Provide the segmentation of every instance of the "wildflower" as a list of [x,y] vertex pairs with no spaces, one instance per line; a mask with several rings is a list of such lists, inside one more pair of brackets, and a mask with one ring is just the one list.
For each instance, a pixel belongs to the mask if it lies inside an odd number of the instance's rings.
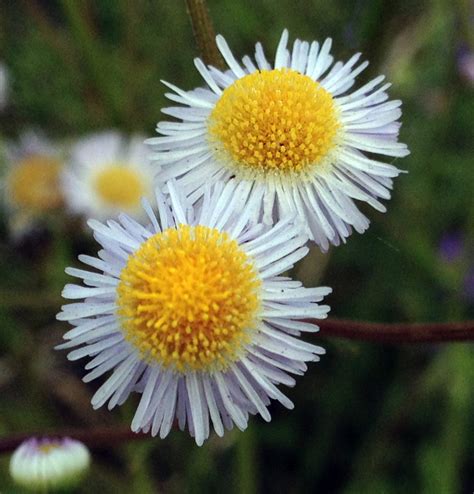
[[450,265],[458,274],[460,282],[459,293],[463,298],[469,302],[474,302],[474,265],[471,251],[465,238],[465,234],[457,229],[449,232],[444,233],[440,240],[438,248],[438,256],[445,264]]
[[295,380],[289,374],[303,374],[307,368],[306,361],[318,361],[323,348],[299,340],[300,333],[317,331],[317,326],[303,320],[309,318],[325,318],[330,307],[318,304],[331,290],[325,287],[306,289],[300,283],[279,275],[308,253],[307,238],[289,216],[272,227],[250,223],[258,199],[248,200],[252,184],[230,181],[205,190],[202,205],[194,208],[184,200],[173,183],[168,183],[169,199],[157,191],[158,212],[154,213],[146,200],[143,204],[150,224],[146,228],[125,215],[105,224],[88,221],[102,247],[98,257],[80,256],[80,260],[99,272],[69,268],[66,273],[84,280],[84,285],[66,285],[62,296],[85,301],[63,306],[58,318],[76,326],[63,336],[68,341],[57,348],[64,349],[79,347],[68,354],[70,360],[93,357],[85,367],[89,372],[83,379],[88,382],[113,371],[91,399],[96,409],[108,402],[109,410],[123,403],[132,392],[141,393],[140,401],[131,425],[132,430],[167,436],[176,417],[181,430],[187,427],[199,446],[210,434],[210,423],[219,436],[235,425],[242,430],[246,429],[249,415],[259,413],[267,422],[271,418],[267,408],[271,398],[290,408],[294,405],[278,388],[278,384],[295,385]]
[[259,195],[259,185],[265,185],[265,193],[259,209],[259,217],[266,224],[296,213],[305,224],[309,237],[327,251],[330,242],[336,245],[350,235],[352,228],[361,233],[367,229],[369,221],[358,209],[353,200],[360,200],[383,212],[387,209],[378,199],[389,199],[392,179],[401,172],[395,166],[378,160],[374,155],[384,155],[393,158],[405,156],[409,153],[405,144],[398,142],[401,101],[388,101],[387,89],[390,85],[380,76],[352,91],[356,77],[367,67],[368,62],[357,65],[361,53],[352,56],[346,63],[332,61],[330,38],[322,44],[296,40],[291,52],[287,49],[288,33],[285,29],[279,43],[273,65],[267,61],[260,43],[256,45],[255,62],[248,56],[243,57],[241,65],[234,57],[222,36],[217,36],[217,44],[230,70],[221,71],[196,59],[195,64],[208,87],[186,92],[169,83],[164,82],[173,92],[165,96],[181,105],[162,109],[164,113],[180,120],[176,122],[159,122],[156,130],[162,135],[148,140],[154,152],[153,159],[163,167],[156,180],[176,179],[193,201],[201,199],[206,184],[235,177],[255,183],[251,196]]
[[60,176],[63,166],[63,150],[39,134],[32,132],[25,132],[20,138],[18,143],[7,146],[5,159],[7,163],[6,170],[3,177],[3,185],[4,191],[3,198],[6,206],[11,213],[11,229],[14,234],[20,234],[32,226],[36,221],[45,217],[58,210],[63,203],[63,198],[60,181]]
[[464,278],[463,289],[463,293],[464,297],[468,302],[473,303],[474,303],[474,266],[470,266]]
[[460,52],[457,58],[457,63],[458,71],[461,76],[465,82],[472,86],[474,85],[474,53],[464,48]]
[[77,486],[88,470],[90,461],[90,454],[85,445],[78,441],[68,438],[32,438],[23,442],[15,451],[10,462],[10,473],[14,481],[20,486],[29,490],[45,492],[50,489],[65,489]]
[[463,257],[465,245],[463,233],[459,231],[451,231],[443,234],[439,242],[438,250],[438,254],[441,260],[446,263],[454,263],[458,261]]
[[126,139],[118,133],[110,131],[92,135],[81,140],[73,147],[71,154],[71,167],[65,172],[63,182],[68,204],[72,212],[97,219],[104,219],[118,215],[122,211],[134,217],[141,215],[142,211],[140,201],[142,197],[149,197],[153,190],[153,174],[146,156],[147,152],[141,136],[134,136],[130,140]]

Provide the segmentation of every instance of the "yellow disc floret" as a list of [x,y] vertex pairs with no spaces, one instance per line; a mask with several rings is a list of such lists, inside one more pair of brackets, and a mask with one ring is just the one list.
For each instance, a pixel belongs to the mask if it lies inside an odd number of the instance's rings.
[[209,117],[208,126],[211,145],[215,146],[218,153],[234,165],[234,169],[253,178],[261,174],[300,175],[308,172],[312,167],[322,163],[334,146],[339,124],[332,95],[310,77],[293,70],[284,69],[258,71],[243,77],[226,88]]
[[108,205],[116,207],[129,208],[133,208],[139,206],[141,198],[145,191],[145,187],[142,178],[135,169],[119,164],[111,164],[98,172],[95,178],[95,188],[100,198]]
[[14,165],[7,180],[8,188],[12,203],[17,207],[26,209],[33,213],[47,212],[60,206],[63,198],[61,192],[59,178],[62,165],[56,158],[48,156],[38,155],[31,155]]
[[136,347],[144,358],[180,372],[224,370],[241,355],[244,345],[249,342],[256,327],[260,304],[259,289],[261,282],[251,260],[238,244],[225,233],[209,227],[183,225],[156,234],[144,242],[136,252],[131,255],[121,273],[117,293],[118,312],[126,339]]
[[38,451],[44,454],[50,453],[51,452],[57,449],[60,449],[61,445],[62,444],[58,441],[53,441],[49,442],[45,442],[39,445],[38,447]]

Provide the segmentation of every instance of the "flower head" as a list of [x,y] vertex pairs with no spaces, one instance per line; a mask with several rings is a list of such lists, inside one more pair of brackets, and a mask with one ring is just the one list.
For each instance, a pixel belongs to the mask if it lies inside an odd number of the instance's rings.
[[459,54],[457,58],[457,64],[458,70],[462,78],[470,85],[474,85],[474,53],[471,51],[466,49],[462,49]]
[[143,204],[151,226],[145,228],[124,214],[105,225],[95,221],[89,221],[102,248],[98,258],[81,255],[80,260],[100,272],[69,268],[67,273],[84,280],[84,285],[67,285],[62,293],[65,298],[86,300],[64,306],[57,319],[70,321],[75,327],[64,335],[67,342],[58,347],[66,349],[77,347],[67,355],[72,361],[87,356],[94,358],[85,366],[90,372],[83,378],[87,382],[113,371],[91,400],[95,409],[108,402],[109,409],[123,403],[133,391],[142,395],[132,423],[132,430],[149,432],[165,437],[169,432],[176,416],[180,429],[187,427],[199,446],[209,436],[210,422],[218,435],[235,425],[242,430],[246,428],[249,414],[259,413],[265,420],[271,420],[267,407],[272,398],[289,408],[294,406],[277,386],[295,384],[290,374],[302,374],[306,369],[306,362],[318,360],[324,349],[299,339],[301,332],[315,332],[318,327],[302,319],[326,317],[329,307],[317,303],[332,290],[325,287],[306,289],[298,282],[279,276],[307,253],[306,237],[290,217],[271,227],[253,223],[251,219],[260,199],[250,199],[251,183],[230,181],[205,190],[202,204],[193,207],[184,200],[173,183],[168,183],[169,197],[157,192],[157,214],[145,200]]
[[309,236],[326,251],[330,243],[337,244],[350,235],[352,228],[363,233],[370,222],[356,207],[354,200],[364,201],[381,212],[386,210],[378,198],[389,199],[393,180],[401,171],[392,165],[378,160],[375,156],[401,157],[409,154],[406,145],[398,142],[400,101],[388,101],[387,89],[390,85],[381,76],[352,91],[356,77],[368,66],[367,62],[357,65],[360,54],[356,54],[346,62],[333,62],[330,38],[322,44],[296,40],[291,52],[287,49],[288,33],[285,29],[279,43],[273,65],[268,62],[260,44],[256,45],[255,62],[246,55],[239,64],[221,35],[217,37],[217,44],[230,69],[223,72],[196,59],[194,63],[208,86],[187,92],[167,83],[173,92],[165,96],[182,105],[163,109],[164,113],[181,120],[177,122],[160,122],[156,129],[161,136],[148,140],[154,151],[153,159],[163,167],[157,178],[160,182],[174,177],[194,202],[200,199],[207,183],[232,177],[253,182],[252,196],[259,195],[262,183],[265,191],[256,215],[267,224],[288,216],[297,214],[306,226]]
[[471,266],[468,270],[465,276],[463,285],[463,294],[466,299],[473,304],[474,300],[474,266]]
[[25,441],[15,450],[10,463],[10,473],[14,481],[21,487],[34,491],[46,491],[52,489],[63,489],[75,487],[83,477],[89,468],[90,456],[88,449],[79,441],[68,438],[32,438]]
[[6,206],[12,214],[12,222],[11,226],[14,233],[21,233],[38,219],[57,211],[63,203],[63,197],[60,178],[63,167],[63,150],[39,134],[32,132],[26,132],[20,136],[18,142],[7,146],[5,159],[7,163],[6,171],[3,177],[4,201]]
[[439,242],[438,250],[438,254],[441,260],[447,263],[453,263],[462,259],[464,253],[465,247],[465,243],[463,234],[459,231],[451,231],[443,234]]
[[147,150],[143,143],[143,137],[135,136],[128,140],[116,132],[104,132],[81,139],[73,148],[71,154],[71,168],[64,173],[65,195],[70,209],[75,213],[99,219],[105,219],[117,215],[122,211],[134,217],[142,215],[141,197],[150,197],[153,189],[153,174],[146,156]]

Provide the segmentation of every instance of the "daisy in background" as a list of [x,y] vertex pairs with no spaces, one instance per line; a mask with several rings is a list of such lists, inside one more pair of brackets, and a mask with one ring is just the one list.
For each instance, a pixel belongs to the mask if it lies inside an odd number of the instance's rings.
[[63,181],[65,195],[70,210],[74,213],[98,219],[104,219],[117,216],[120,212],[124,212],[133,217],[142,217],[141,198],[152,196],[154,175],[147,158],[148,150],[143,143],[144,138],[140,136],[135,136],[128,138],[115,131],[110,131],[92,135],[78,141],[73,147],[71,152],[70,167],[64,172]]
[[68,268],[66,273],[83,280],[83,285],[67,285],[62,293],[65,298],[84,300],[63,306],[57,318],[75,326],[63,336],[68,341],[57,348],[72,350],[67,356],[71,361],[90,356],[84,381],[88,382],[112,372],[92,398],[93,407],[98,408],[108,403],[109,409],[122,404],[133,391],[140,394],[140,401],[131,425],[132,430],[167,436],[176,418],[180,429],[187,428],[199,446],[209,437],[211,427],[221,436],[235,424],[241,430],[246,429],[249,414],[259,413],[267,422],[271,419],[267,406],[273,398],[291,410],[293,404],[280,390],[278,385],[294,386],[295,381],[291,374],[301,375],[307,370],[307,361],[317,361],[324,350],[299,338],[301,332],[315,332],[319,327],[303,320],[325,318],[330,307],[318,304],[332,289],[324,287],[306,289],[300,282],[279,275],[308,253],[307,238],[289,216],[272,227],[252,223],[251,219],[264,191],[260,186],[260,196],[251,193],[252,183],[232,181],[204,189],[202,205],[195,209],[183,199],[174,183],[168,182],[169,198],[156,191],[157,212],[153,211],[147,200],[143,202],[150,227],[145,227],[125,215],[105,224],[91,220],[89,224],[102,248],[96,257],[80,256],[79,260],[96,271]]
[[390,160],[409,154],[407,145],[398,142],[401,101],[389,101],[386,91],[390,85],[380,76],[354,90],[355,79],[367,66],[369,62],[357,63],[361,54],[356,54],[346,62],[336,62],[330,53],[331,38],[321,43],[296,40],[291,50],[287,48],[288,33],[285,29],[281,37],[273,65],[267,60],[261,44],[257,43],[254,61],[246,55],[239,64],[221,35],[217,36],[217,44],[230,70],[222,71],[195,59],[195,64],[207,86],[187,92],[165,82],[173,92],[165,96],[180,105],[161,110],[180,121],[158,123],[157,132],[162,136],[147,140],[154,151],[153,159],[163,167],[157,179],[163,182],[174,177],[194,202],[202,198],[206,184],[233,177],[255,183],[251,196],[256,198],[264,184],[265,190],[258,216],[267,224],[296,213],[306,226],[310,237],[326,251],[331,243],[337,245],[348,237],[353,229],[361,233],[367,229],[369,221],[358,209],[354,200],[364,201],[383,213],[386,208],[378,199],[389,199],[392,179],[401,172],[396,167],[378,159],[376,155],[388,156]]
[[64,162],[64,150],[38,133],[28,131],[21,135],[18,142],[7,143],[4,158],[5,166],[3,170],[1,183],[4,203],[9,212],[11,230],[14,236],[20,235],[30,228],[38,221],[52,214],[57,213],[63,204],[63,197],[60,178]]
[[89,468],[90,460],[90,454],[85,445],[76,440],[68,438],[44,438],[32,438],[25,441],[14,451],[10,463],[10,474],[16,484],[26,489],[36,492],[48,492],[52,490],[70,489],[76,487],[84,477]]

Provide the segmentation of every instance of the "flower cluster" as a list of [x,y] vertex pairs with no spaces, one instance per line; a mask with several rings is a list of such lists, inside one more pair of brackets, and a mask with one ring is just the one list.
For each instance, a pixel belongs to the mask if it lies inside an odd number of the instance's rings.
[[59,145],[32,131],[23,134],[17,143],[10,143],[6,148],[4,159],[6,166],[3,178],[3,200],[9,212],[11,230],[14,236],[20,235],[40,221],[54,218],[65,208],[66,212],[73,215],[103,219],[116,215],[123,211],[135,217],[140,217],[142,211],[140,203],[142,197],[152,197],[154,173],[147,156],[147,150],[142,136],[134,136],[129,139],[114,131],[103,132],[82,138],[69,145]]
[[[358,53],[345,62],[334,61],[329,38],[321,44],[297,40],[288,48],[288,32],[284,30],[272,64],[257,43],[254,60],[246,55],[239,63],[221,35],[216,42],[229,68],[221,71],[196,59],[195,65],[207,85],[188,92],[168,83],[168,98],[179,105],[162,110],[176,120],[157,123],[159,136],[148,140],[154,174],[137,163],[145,163],[138,142],[119,154],[121,144],[116,136],[108,135],[109,147],[103,145],[104,136],[84,141],[71,154],[77,170],[70,170],[64,175],[65,197],[75,212],[85,211],[94,218],[88,222],[100,247],[97,256],[79,256],[86,268],[67,268],[67,273],[83,282],[65,286],[62,297],[73,300],[56,317],[73,325],[58,348],[67,350],[70,361],[87,357],[85,383],[107,376],[92,398],[93,408],[119,406],[134,394],[139,402],[131,424],[132,430],[167,436],[176,420],[180,430],[186,428],[199,446],[208,438],[212,429],[219,435],[234,427],[245,430],[250,415],[257,414],[270,421],[269,403],[274,399],[289,409],[294,405],[279,387],[295,385],[295,376],[304,374],[310,361],[317,361],[325,350],[301,339],[301,334],[318,331],[317,320],[326,317],[330,307],[320,303],[332,290],[326,287],[307,288],[284,274],[308,252],[308,241],[316,243],[323,251],[346,240],[353,230],[362,233],[369,227],[369,220],[359,209],[356,201],[364,202],[381,212],[386,210],[381,200],[389,199],[394,178],[401,172],[391,161],[408,154],[407,146],[398,141],[401,101],[389,99],[383,75],[354,89],[356,78],[367,66]],[[115,220],[114,209],[122,211]]]

